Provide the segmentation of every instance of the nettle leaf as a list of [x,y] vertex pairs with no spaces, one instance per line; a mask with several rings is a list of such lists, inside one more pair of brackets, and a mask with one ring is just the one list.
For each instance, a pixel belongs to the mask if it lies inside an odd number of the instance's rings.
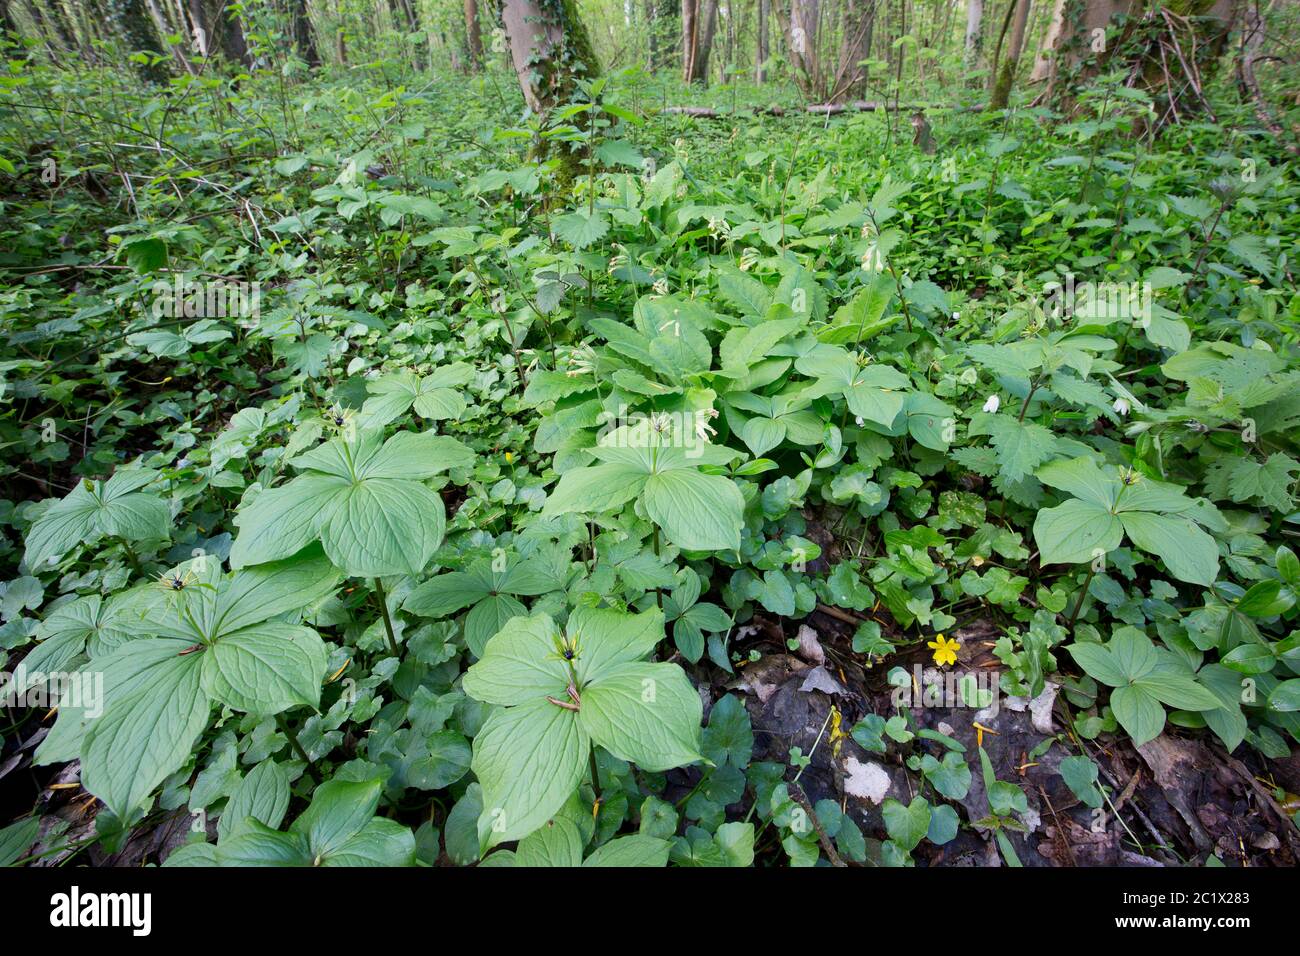
[[1183,581],[1210,586],[1218,576],[1218,548],[1213,538],[1198,526],[1208,515],[1176,485],[1148,479],[1132,472],[1123,475],[1111,465],[1101,468],[1089,457],[1053,462],[1037,470],[1036,477],[1045,484],[1076,496],[1053,508],[1040,510],[1032,528],[1042,564],[1087,562],[1120,546],[1126,534],[1136,547],[1162,559],[1173,576]]
[[1032,474],[1037,467],[1057,451],[1058,441],[1050,430],[1034,422],[1020,421],[1013,415],[994,415],[978,412],[972,416],[968,434],[974,436],[987,435],[997,452],[1000,474],[1009,482],[1019,481]]
[[157,472],[144,469],[118,470],[107,482],[80,480],[69,494],[49,507],[33,524],[26,537],[25,563],[32,572],[40,572],[74,550],[94,544],[106,536],[118,537],[131,542],[168,538],[171,521],[170,509],[165,501],[141,490],[159,477]]
[[664,638],[664,617],[658,609],[634,615],[612,610],[580,607],[572,612],[564,632],[545,614],[514,618],[486,643],[482,659],[469,668],[461,686],[471,697],[496,706],[473,743],[472,768],[484,790],[479,832],[482,846],[524,837],[549,820],[574,793],[587,770],[590,747],[594,744],[649,771],[660,771],[702,760],[700,697],[677,665],[639,662]]
[[289,461],[305,473],[279,488],[262,491],[234,520],[240,530],[229,555],[233,567],[244,567],[288,557],[318,538],[332,561],[350,576],[369,577],[420,573],[441,543],[447,520],[441,498],[421,482],[441,472],[473,464],[473,452],[457,440],[443,436],[400,432],[381,444],[379,433],[370,430],[358,438],[336,438]]

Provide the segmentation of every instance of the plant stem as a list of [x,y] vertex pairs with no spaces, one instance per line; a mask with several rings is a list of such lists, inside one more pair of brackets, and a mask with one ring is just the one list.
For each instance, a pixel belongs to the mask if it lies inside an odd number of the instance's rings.
[[589,765],[592,785],[595,797],[597,808],[602,800],[602,794],[599,782],[598,766],[595,754],[594,743],[589,750]]
[[307,764],[308,768],[312,767],[312,762],[302,746],[296,735],[288,725],[282,714],[277,714],[276,717],[277,724],[282,732],[288,739],[300,758]]
[[1086,598],[1091,581],[1095,573],[1095,564],[1090,564],[1088,573],[1078,600],[1068,622],[1068,628],[1071,634],[1073,634],[1076,621],[1080,613],[1082,605]]
[[400,650],[395,638],[394,629],[387,604],[386,595],[380,578],[376,577],[374,580],[375,592],[380,605],[387,638],[391,652],[395,657],[400,657]]

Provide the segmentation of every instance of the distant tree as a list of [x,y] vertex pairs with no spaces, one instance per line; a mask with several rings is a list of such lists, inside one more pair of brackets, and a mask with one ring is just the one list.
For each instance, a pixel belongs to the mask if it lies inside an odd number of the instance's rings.
[[[1005,109],[1008,105],[1017,65],[1024,43],[1032,0],[1011,0],[1011,5],[1003,25],[995,54],[988,110]],[[1005,55],[1001,57],[1003,38],[1006,37],[1008,24],[1011,28],[1010,36],[1005,49]]]
[[[143,52],[158,57],[165,56],[154,25],[146,8],[145,0],[105,0],[105,12],[111,25],[122,39],[129,53]],[[169,76],[166,59],[155,62],[134,64],[137,71],[143,78],[152,83],[165,83]]]
[[707,83],[709,62],[717,23],[718,0],[681,0],[683,78],[686,83]]
[[463,0],[463,12],[464,16],[469,69],[475,71],[481,69],[484,56],[484,52],[477,0]]
[[300,57],[311,67],[320,67],[321,61],[314,35],[314,31],[307,11],[306,0],[290,0],[289,11],[291,29],[294,45]]

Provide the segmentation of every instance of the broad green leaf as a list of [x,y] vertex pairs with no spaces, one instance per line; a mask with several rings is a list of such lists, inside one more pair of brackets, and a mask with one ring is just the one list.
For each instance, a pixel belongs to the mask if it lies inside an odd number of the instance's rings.
[[288,808],[290,797],[289,779],[285,770],[274,761],[268,759],[259,764],[242,779],[230,796],[217,823],[218,839],[223,841],[242,830],[250,818],[272,829],[277,828],[283,820]]
[[679,667],[668,664],[641,663],[623,665],[583,688],[579,722],[593,741],[621,759],[631,761],[644,770],[661,771],[685,765],[702,759],[700,732],[702,706],[699,696]]
[[568,679],[566,665],[559,656],[560,630],[548,614],[539,613],[529,617],[514,617],[485,644],[483,658],[471,666],[463,679],[464,691],[477,699],[491,704],[512,705],[534,702],[549,695],[564,699]]
[[321,527],[327,522],[350,486],[346,478],[321,474],[311,474],[299,477],[283,486],[262,491],[248,506],[240,509],[233,521],[240,531],[231,548],[230,561],[232,569],[260,564],[288,557],[300,551],[319,537]]
[[[132,655],[135,672],[130,693],[116,695],[106,706],[103,715],[90,721],[82,748],[82,783],[88,791],[101,798],[120,819],[126,819],[134,809],[143,805],[155,787],[185,763],[207,724],[211,706],[201,686],[201,654],[180,655],[183,645],[173,640],[147,639],[129,643],[114,655]],[[106,685],[115,662],[107,661],[95,665],[105,671]]]
[[695,470],[681,469],[649,476],[645,484],[645,507],[650,516],[662,529],[670,542],[685,550],[716,550],[739,549],[743,519],[744,499],[734,481],[726,476],[704,474]]
[[353,485],[341,498],[321,531],[322,543],[331,560],[349,576],[378,577],[399,574],[419,575],[441,543],[445,528],[445,510],[440,497],[419,482],[387,478],[371,478]]
[[1040,564],[1067,563],[1074,564],[1090,562],[1100,553],[1109,553],[1122,543],[1124,528],[1119,518],[1100,506],[1074,497],[1053,508],[1039,510],[1033,526],[1034,539],[1040,549]]
[[647,471],[623,463],[605,463],[565,472],[548,497],[542,512],[543,517],[552,517],[572,512],[595,514],[617,509],[641,493],[648,476]]
[[1218,575],[1218,549],[1213,538],[1187,518],[1141,512],[1124,512],[1119,515],[1125,531],[1137,547],[1162,559],[1173,575],[1180,580],[1207,586],[1213,584]]
[[929,830],[931,818],[931,806],[922,796],[916,796],[908,806],[892,798],[887,798],[882,805],[882,814],[889,837],[905,852],[910,852],[925,838]]
[[1111,694],[1110,703],[1116,719],[1132,739],[1134,746],[1140,746],[1158,736],[1164,727],[1165,713],[1159,701],[1139,686],[1125,685],[1114,689]]
[[480,841],[497,843],[523,838],[551,818],[574,792],[587,769],[590,741],[576,714],[542,699],[493,711],[474,740],[472,769],[483,789],[483,810],[479,822]]
[[650,654],[664,637],[664,614],[659,608],[653,608],[638,614],[629,614],[614,610],[580,607],[571,612],[566,631],[577,647],[576,671],[580,682],[596,681],[615,672],[621,665],[641,660]]
[[667,865],[671,845],[668,840],[660,839],[642,835],[631,835],[614,839],[595,850],[583,863],[583,867],[662,867]]
[[268,621],[222,635],[202,653],[202,685],[208,696],[237,710],[259,715],[274,715],[298,705],[318,707],[327,661],[326,647],[318,634],[310,628]]

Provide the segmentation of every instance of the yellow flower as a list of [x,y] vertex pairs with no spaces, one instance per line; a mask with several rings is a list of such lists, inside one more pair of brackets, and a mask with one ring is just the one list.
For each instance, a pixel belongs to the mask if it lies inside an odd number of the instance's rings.
[[504,455],[505,462],[508,464],[512,464],[514,459],[513,453],[506,451]]
[[927,642],[927,647],[933,649],[935,663],[941,666],[948,664],[955,664],[957,659],[956,654],[961,645],[960,641],[953,639],[946,639],[943,634],[938,634],[936,641]]

